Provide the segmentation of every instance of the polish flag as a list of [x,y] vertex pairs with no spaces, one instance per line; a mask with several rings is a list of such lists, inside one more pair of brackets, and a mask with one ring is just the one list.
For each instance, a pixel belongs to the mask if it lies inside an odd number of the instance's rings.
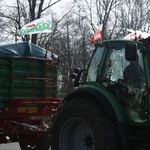
[[92,44],[98,41],[102,40],[102,24],[100,28],[101,29],[98,29],[91,39],[92,40],[88,43],[91,44]]
[[124,39],[129,40],[141,40],[142,39],[141,34],[132,33],[128,34],[128,35],[124,37]]
[[126,40],[137,40],[137,41],[148,38],[149,36],[150,38],[150,34],[148,33],[137,30],[135,31],[131,29],[127,29],[128,32],[132,32],[130,33],[123,38]]

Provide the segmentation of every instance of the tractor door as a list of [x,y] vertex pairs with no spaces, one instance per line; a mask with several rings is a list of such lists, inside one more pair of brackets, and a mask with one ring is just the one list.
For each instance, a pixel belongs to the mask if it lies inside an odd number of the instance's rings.
[[[126,42],[114,42],[108,45],[108,51],[103,70],[99,78],[98,79],[99,82],[103,85],[116,97],[123,108],[127,117],[130,122],[139,123],[143,123],[147,121],[147,96],[146,87],[145,72],[142,53],[137,44],[133,43],[134,44],[136,49],[134,54],[132,56],[129,52],[129,46],[128,49],[128,55],[126,54],[127,44]],[[132,58],[127,60],[127,57]],[[133,52],[132,50],[131,53]]]

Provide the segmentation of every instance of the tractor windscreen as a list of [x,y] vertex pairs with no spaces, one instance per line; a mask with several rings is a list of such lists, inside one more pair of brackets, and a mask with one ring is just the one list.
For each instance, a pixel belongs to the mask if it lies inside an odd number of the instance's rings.
[[[132,86],[138,86],[139,82],[139,78],[141,81],[145,82],[144,69],[142,55],[141,51],[137,48],[136,60],[127,61],[125,58],[125,49],[126,43],[113,43],[113,46],[109,48],[107,56],[105,63],[105,71],[103,75],[107,80],[108,81],[117,82],[121,80],[122,79],[124,79],[131,82],[129,83],[134,85]],[[140,85],[143,86],[145,85]]]

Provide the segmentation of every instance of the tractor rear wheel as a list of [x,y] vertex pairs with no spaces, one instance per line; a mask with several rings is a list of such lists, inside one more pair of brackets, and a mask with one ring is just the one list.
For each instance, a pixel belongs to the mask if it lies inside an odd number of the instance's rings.
[[67,102],[66,102],[59,108],[58,113],[54,119],[54,121],[52,124],[51,145],[51,150],[121,150],[119,135],[115,122],[104,113],[105,111],[101,108],[103,107],[98,106],[97,103],[89,100],[83,99],[74,99]]

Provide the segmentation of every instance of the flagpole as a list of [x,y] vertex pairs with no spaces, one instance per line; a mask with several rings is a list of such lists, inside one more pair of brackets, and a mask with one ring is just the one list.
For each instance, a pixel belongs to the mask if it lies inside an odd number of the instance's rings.
[[32,34],[29,34],[29,41],[31,44],[32,38]]
[[52,30],[52,58],[54,61],[54,54],[53,56],[54,48],[54,39],[53,35],[54,37],[53,26],[53,12],[51,18],[52,16],[51,20],[52,18],[52,28],[51,26]]

